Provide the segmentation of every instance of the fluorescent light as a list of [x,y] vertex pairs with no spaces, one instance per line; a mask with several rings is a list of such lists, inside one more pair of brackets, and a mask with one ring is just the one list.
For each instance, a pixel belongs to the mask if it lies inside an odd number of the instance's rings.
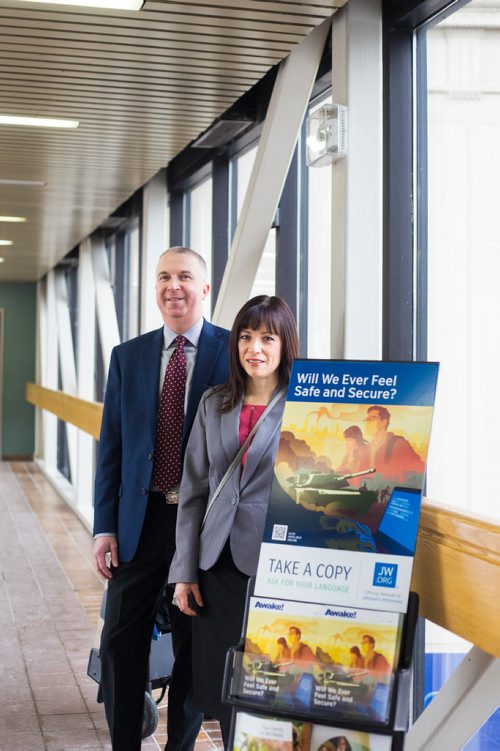
[[140,9],[144,3],[144,0],[27,0],[30,2],[37,2],[53,4],[69,5],[87,7],[118,10],[125,10],[136,11]]
[[26,217],[10,216],[0,216],[0,222],[21,223],[27,222],[26,221]]
[[37,127],[70,128],[77,128],[80,121],[57,118],[28,117],[24,116],[0,115],[0,125],[28,126]]
[[0,185],[26,186],[38,187],[39,186],[45,186],[46,182],[42,181],[32,180],[5,179],[0,179]]
[[0,245],[5,246],[9,246],[13,244],[13,241],[9,240],[1,240],[0,238]]

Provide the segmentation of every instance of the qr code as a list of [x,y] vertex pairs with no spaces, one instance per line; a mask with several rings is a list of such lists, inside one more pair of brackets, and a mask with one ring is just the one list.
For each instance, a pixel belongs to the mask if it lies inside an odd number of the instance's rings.
[[273,527],[272,536],[272,540],[278,540],[285,541],[287,538],[288,525],[282,525],[274,524]]

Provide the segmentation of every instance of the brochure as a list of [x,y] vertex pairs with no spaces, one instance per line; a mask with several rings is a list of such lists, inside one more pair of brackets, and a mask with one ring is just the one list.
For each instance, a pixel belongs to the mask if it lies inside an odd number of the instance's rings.
[[418,527],[438,368],[436,363],[406,363],[297,360],[293,366],[284,414],[272,488],[259,560],[255,589],[259,596],[327,603],[404,612],[406,608]]
[[315,724],[312,728],[312,732],[310,740],[310,751],[390,751],[392,744],[392,737],[363,732],[337,727],[328,727]]
[[287,720],[258,716],[238,711],[236,720],[233,751],[390,751],[392,743],[392,737],[357,731],[343,728],[309,724],[294,720]]
[[392,612],[372,611],[307,603],[251,597],[246,627],[244,651],[241,671],[233,676],[232,694],[272,712],[273,708],[315,716],[384,723],[388,720],[393,679],[398,660],[403,616]]
[[236,718],[233,751],[309,751],[311,724],[293,720],[280,719],[259,716],[238,712]]

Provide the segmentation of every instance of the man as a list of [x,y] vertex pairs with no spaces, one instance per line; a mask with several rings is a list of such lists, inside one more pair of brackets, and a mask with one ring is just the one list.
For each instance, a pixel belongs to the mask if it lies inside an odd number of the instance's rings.
[[361,649],[364,659],[364,664],[365,668],[371,671],[383,673],[391,673],[391,668],[387,660],[382,653],[375,651],[375,640],[373,636],[367,634],[362,636]]
[[288,640],[290,651],[290,657],[293,661],[308,662],[313,662],[315,658],[314,654],[309,646],[301,641],[301,630],[295,626],[290,626],[288,633]]
[[[165,326],[114,347],[112,354],[105,397],[95,484],[94,552],[97,570],[108,580],[106,611],[101,643],[101,687],[114,751],[136,751],[140,749],[144,695],[148,674],[148,658],[156,609],[165,584],[175,548],[175,528],[182,457],[200,398],[207,388],[228,381],[228,332],[203,320],[201,308],[209,290],[205,262],[194,250],[174,246],[160,255],[156,275],[156,298]],[[168,602],[175,661],[169,688],[167,751],[191,751],[203,718],[192,704],[191,653],[191,620]]]
[[410,474],[424,472],[424,462],[404,437],[388,431],[391,415],[387,408],[380,406],[373,406],[368,408],[365,420],[367,435],[371,438],[369,466],[376,467],[376,471],[384,477],[395,482],[404,482]]

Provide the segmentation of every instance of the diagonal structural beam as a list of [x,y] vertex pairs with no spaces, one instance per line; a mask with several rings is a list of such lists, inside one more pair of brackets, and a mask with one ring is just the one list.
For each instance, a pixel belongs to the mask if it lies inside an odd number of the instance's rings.
[[267,237],[270,230],[293,154],[301,125],[308,103],[332,19],[327,19],[299,44],[281,64],[274,87],[250,180],[233,241],[212,320],[219,325],[230,327],[240,306],[250,295]]

